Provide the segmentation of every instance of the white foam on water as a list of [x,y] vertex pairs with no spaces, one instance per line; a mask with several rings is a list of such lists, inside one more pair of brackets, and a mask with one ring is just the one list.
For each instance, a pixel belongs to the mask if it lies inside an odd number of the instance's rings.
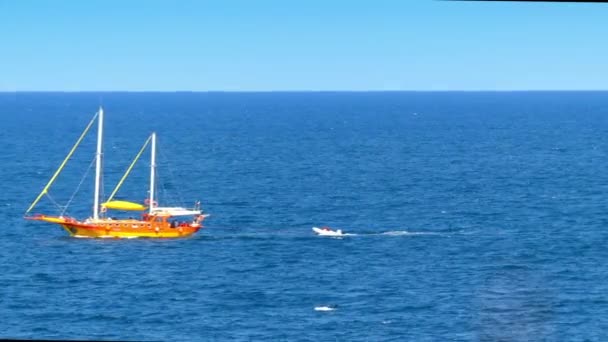
[[317,306],[313,309],[316,311],[323,311],[321,312],[334,311],[335,309],[335,308],[330,306]]
[[343,233],[339,235],[325,234],[317,234],[317,236],[338,239],[342,239],[343,237],[356,236],[406,236],[429,235],[445,235],[445,233],[435,232],[414,231],[400,230],[395,230],[393,231],[389,231],[377,233]]
[[380,233],[380,235],[399,236],[406,235],[411,235],[413,234],[407,231],[387,231],[387,232]]
[[414,235],[441,235],[441,233],[433,232],[413,232],[402,230],[404,231],[389,231],[379,234],[382,235],[395,236]]

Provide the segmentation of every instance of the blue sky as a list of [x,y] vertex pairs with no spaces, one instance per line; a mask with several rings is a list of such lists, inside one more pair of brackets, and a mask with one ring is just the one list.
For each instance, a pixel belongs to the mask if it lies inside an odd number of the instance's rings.
[[218,90],[225,91],[316,90],[467,90],[608,89],[608,4],[487,3],[422,0],[331,1],[323,0],[291,1],[248,0],[186,1],[131,0],[121,1],[0,0],[0,91],[30,90],[73,91],[123,90],[132,91]]

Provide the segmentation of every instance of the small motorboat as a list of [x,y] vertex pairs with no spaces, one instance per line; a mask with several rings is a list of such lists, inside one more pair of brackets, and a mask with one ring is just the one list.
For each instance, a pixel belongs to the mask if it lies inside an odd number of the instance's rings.
[[317,234],[321,236],[341,236],[346,235],[340,229],[334,230],[333,230],[328,227],[325,226],[320,228],[316,227],[313,227],[312,230]]

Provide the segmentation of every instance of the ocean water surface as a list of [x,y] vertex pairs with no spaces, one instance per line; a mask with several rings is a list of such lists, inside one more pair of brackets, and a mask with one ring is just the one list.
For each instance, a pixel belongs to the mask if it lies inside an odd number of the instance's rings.
[[[0,229],[0,338],[177,341],[226,340],[351,341],[607,341],[608,330],[608,92],[519,92],[507,93],[417,92],[339,93],[0,93]],[[105,108],[104,195],[108,195],[151,131],[159,136],[159,194],[163,203],[191,206],[197,199],[210,216],[197,236],[179,240],[99,240],[71,238],[58,226],[23,220],[24,213],[56,169],[101,103]],[[57,214],[62,212],[83,219],[91,215],[95,134],[92,130],[34,212]],[[146,153],[118,194],[120,198],[141,201],[147,196],[149,157]],[[338,228],[355,235],[334,239],[315,236],[310,227],[322,225]]]

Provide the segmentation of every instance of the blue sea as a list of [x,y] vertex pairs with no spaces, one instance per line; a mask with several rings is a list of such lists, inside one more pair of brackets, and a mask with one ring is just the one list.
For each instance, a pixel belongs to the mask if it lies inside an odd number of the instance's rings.
[[[0,93],[0,268],[0,338],[184,341],[607,341],[608,329],[608,92],[408,92],[198,93]],[[198,199],[209,216],[202,231],[190,238],[178,240],[103,240],[70,238],[59,226],[22,219],[26,212],[101,104],[105,110],[104,196],[108,196],[149,134],[157,131],[159,151],[159,192],[161,204],[193,205]],[[91,216],[96,132],[94,127],[33,213],[64,214],[83,219]],[[141,202],[147,195],[150,158],[146,152],[116,197]],[[316,237],[310,228],[325,225],[354,235],[338,238]]]

